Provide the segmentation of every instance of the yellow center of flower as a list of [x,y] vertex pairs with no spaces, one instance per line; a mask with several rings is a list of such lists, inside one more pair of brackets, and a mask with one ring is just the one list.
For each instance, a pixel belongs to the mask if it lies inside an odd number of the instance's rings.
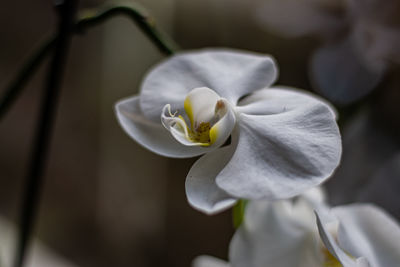
[[202,143],[207,143],[211,144],[210,135],[210,123],[208,122],[201,122],[199,126],[194,131],[190,129],[189,134],[191,140]]
[[189,140],[195,142],[201,143],[201,146],[208,146],[212,145],[215,141],[217,137],[218,132],[216,127],[212,127],[218,120],[223,114],[226,108],[224,102],[221,100],[217,101],[215,106],[214,115],[210,121],[203,121],[197,122],[194,118],[193,110],[191,102],[189,98],[186,98],[184,102],[184,108],[187,115],[190,121],[190,128],[185,124],[187,128]]
[[221,145],[227,139],[235,124],[235,119],[229,103],[226,99],[222,98],[214,91],[206,87],[201,87],[194,89],[188,93],[184,101],[184,109],[186,114],[177,115],[177,110],[172,114],[170,104],[166,104],[163,108],[161,116],[161,121],[164,127],[169,131],[177,141],[186,146],[200,146],[207,147],[213,145]]
[[323,267],[342,267],[342,265],[329,251],[329,250],[324,247],[320,250],[322,250],[323,258]]

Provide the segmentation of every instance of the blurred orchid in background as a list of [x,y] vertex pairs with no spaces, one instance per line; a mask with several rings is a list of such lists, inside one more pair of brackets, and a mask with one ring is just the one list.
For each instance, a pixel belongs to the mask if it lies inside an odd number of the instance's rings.
[[324,246],[319,237],[314,211],[316,209],[320,210],[322,214],[328,213],[328,208],[324,202],[325,196],[320,188],[315,188],[294,199],[277,201],[273,202],[267,201],[250,201],[246,209],[244,223],[238,228],[231,241],[229,251],[229,264],[208,256],[201,256],[195,259],[193,263],[193,267],[210,267],[213,262],[215,266],[254,267],[263,267],[267,266],[282,267],[294,267],[298,266],[307,267],[335,266],[337,262]]
[[[391,216],[381,209],[375,206],[367,204],[353,204],[333,208],[331,212],[337,221],[324,221],[323,216],[319,216],[317,211],[317,222],[321,237],[325,245],[333,256],[345,267],[359,266],[362,267],[379,267],[383,266],[391,267],[400,266],[400,226]],[[336,223],[336,230],[332,231],[331,226]]]
[[308,35],[320,37],[323,46],[317,49],[311,58],[310,67],[310,78],[316,90],[333,102],[340,104],[348,104],[366,95],[378,85],[387,70],[394,64],[400,64],[398,49],[400,45],[400,22],[398,15],[400,8],[400,2],[396,0],[336,0],[332,1],[326,0],[267,0],[262,2],[257,10],[257,17],[263,27],[279,35],[290,38],[294,38]]
[[239,198],[272,200],[293,197],[321,183],[331,175],[339,163],[341,152],[341,140],[333,109],[325,101],[299,90],[280,86],[270,87],[277,78],[277,69],[272,58],[265,55],[220,49],[222,50],[205,50],[177,54],[158,65],[145,78],[139,95],[121,101],[116,104],[116,111],[119,122],[128,135],[145,147],[160,155],[179,158],[197,156],[205,153],[192,167],[186,179],[186,192],[189,202],[194,208],[209,214],[215,213],[232,206]]
[[[40,241],[38,239],[34,239],[32,243],[32,248],[30,252],[27,256],[26,262],[24,266],[29,267],[78,267],[74,264],[68,260],[59,255]],[[5,267],[12,266],[12,259],[13,251],[16,247],[16,233],[15,226],[2,217],[0,217],[0,267]]]
[[[377,111],[377,106],[366,109],[363,109],[350,119],[341,129],[344,150],[340,166],[330,180],[325,184],[330,197],[329,200],[332,205],[341,205],[353,202],[364,202],[373,203],[383,208],[400,221],[400,196],[397,189],[400,188],[400,141],[397,134],[394,130],[395,122],[393,118],[383,114],[376,115]],[[389,123],[391,127],[384,126],[383,122]]]
[[[229,263],[209,256],[201,256],[196,258],[193,263],[193,267],[222,267],[226,266],[241,267],[263,267],[267,266],[286,267],[300,266],[305,267],[320,267],[324,266],[337,267],[341,266],[348,267],[356,266],[363,267],[377,267],[382,266],[389,267],[400,266],[400,246],[398,242],[400,235],[400,227],[391,217],[378,207],[367,204],[355,204],[336,207],[330,210],[325,202],[323,192],[316,188],[294,199],[273,202],[263,201],[251,201],[247,206],[244,222],[234,235],[230,244],[229,255]],[[314,209],[317,214],[317,220],[314,214]]]

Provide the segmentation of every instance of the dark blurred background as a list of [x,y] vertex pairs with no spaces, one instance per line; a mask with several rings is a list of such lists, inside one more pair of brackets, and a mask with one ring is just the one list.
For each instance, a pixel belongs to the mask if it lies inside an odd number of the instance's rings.
[[[179,267],[188,266],[196,255],[207,254],[226,259],[229,241],[234,231],[230,211],[214,216],[206,216],[188,206],[184,190],[184,179],[194,159],[168,159],[155,155],[136,144],[119,128],[113,112],[113,105],[118,99],[137,94],[141,80],[149,68],[164,57],[128,18],[117,17],[74,37],[67,63],[46,172],[35,234],[49,247],[78,266],[87,267],[164,266]],[[334,17],[347,25],[328,37],[314,32],[305,34],[289,35],[278,25],[258,19],[268,0],[235,1],[138,0],[154,17],[158,26],[168,34],[184,49],[211,47],[230,47],[272,54],[277,60],[280,70],[278,83],[306,89],[329,97],[328,88],[320,88],[314,81],[310,61],[318,49],[342,39],[350,33],[357,32],[360,20],[367,29],[386,29],[395,36],[373,32],[367,44],[360,45],[357,37],[353,48],[357,53],[373,55],[363,62],[390,60],[385,66],[371,73],[357,72],[347,78],[351,81],[361,81],[378,73],[373,85],[358,97],[345,93],[333,99],[339,111],[344,149],[341,167],[327,184],[330,201],[335,204],[363,201],[378,203],[399,219],[400,215],[400,106],[399,51],[387,48],[399,38],[399,22],[386,19],[391,16],[400,17],[400,9],[382,15],[384,19],[377,19],[365,11],[358,21],[356,11],[362,10],[363,1],[346,1],[360,4],[360,8],[351,9],[338,0],[340,7],[321,5],[325,0],[301,0],[321,16]],[[17,224],[24,178],[26,174],[41,93],[48,65],[47,61],[28,84],[22,94],[0,123],[0,215]],[[55,30],[57,18],[50,1],[21,1],[5,1],[0,10],[0,93],[2,94],[27,57],[43,39]],[[274,7],[279,20],[287,21],[293,11],[271,4],[268,15]],[[81,9],[98,6],[104,1],[80,1]],[[333,73],[342,68],[327,60],[328,72]],[[329,85],[344,80],[339,76],[325,78]],[[340,62],[344,67],[354,61],[345,55]],[[362,91],[365,85],[361,82],[348,86]],[[308,23],[317,17],[310,14]],[[300,19],[295,25],[306,22]]]

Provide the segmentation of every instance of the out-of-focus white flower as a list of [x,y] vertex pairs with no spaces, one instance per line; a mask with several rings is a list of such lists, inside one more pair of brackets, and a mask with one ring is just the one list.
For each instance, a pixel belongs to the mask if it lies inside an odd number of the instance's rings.
[[203,255],[204,256],[199,256],[196,258],[195,259],[192,264],[192,267],[229,267],[231,266],[229,263],[217,258],[211,256]]
[[268,29],[278,34],[288,37],[298,37],[306,35],[312,35],[320,37],[324,45],[316,51],[311,60],[310,75],[316,89],[331,100],[343,105],[358,99],[371,91],[380,81],[388,67],[393,63],[400,64],[400,54],[398,48],[400,44],[400,22],[398,18],[400,10],[400,2],[395,0],[267,0],[261,2],[261,8],[257,8],[257,16],[262,24]]
[[323,200],[323,196],[317,188],[293,200],[283,200],[274,202],[260,201],[251,201],[246,209],[244,222],[238,229],[230,243],[229,258],[229,263],[209,256],[199,256],[193,263],[193,267],[222,267],[226,266],[239,267],[263,267],[267,266],[282,267],[393,267],[400,266],[400,227],[391,217],[378,207],[367,204],[357,204],[340,206],[330,209]]
[[[277,69],[272,58],[265,55],[226,50],[204,50],[195,52],[179,53],[156,66],[145,78],[139,95],[121,101],[116,104],[117,117],[124,130],[141,145],[160,155],[179,158],[197,156],[205,153],[192,167],[186,179],[186,192],[190,204],[197,209],[210,214],[232,206],[238,198],[253,199],[278,199],[291,197],[319,184],[329,177],[337,166],[341,155],[341,140],[333,110],[326,102],[299,90],[280,86],[270,87],[277,77]],[[230,139],[227,145],[223,146]]]
[[[78,267],[53,251],[38,240],[34,239],[30,247],[29,252],[26,257],[24,266],[29,267]],[[16,235],[15,226],[0,216],[0,267],[5,267],[12,266],[12,262],[14,258],[16,245],[17,236]]]
[[400,266],[400,227],[393,218],[381,209],[375,206],[367,204],[355,204],[351,205],[341,206],[332,209],[332,214],[336,219],[336,224],[339,226],[334,230],[328,228],[332,225],[332,221],[325,222],[324,216],[317,216],[318,227],[320,232],[321,237],[326,247],[335,258],[345,267],[351,267],[355,266],[364,267],[393,267]]
[[[329,196],[330,203],[335,206],[355,202],[363,202],[376,204],[388,212],[398,220],[400,220],[400,195],[398,191],[400,187],[400,140],[393,130],[393,126],[396,125],[392,117],[397,116],[398,112],[393,112],[389,117],[375,109],[381,105],[372,107],[359,112],[344,124],[341,130],[343,146],[348,148],[343,153],[340,166],[325,185]],[[389,128],[385,128],[381,121],[390,121]],[[377,111],[380,115],[376,116]]]
[[328,266],[335,267],[338,262],[328,251],[320,240],[314,212],[315,209],[320,210],[321,214],[327,214],[328,209],[324,202],[324,197],[322,193],[318,188],[313,190],[293,200],[283,200],[274,202],[262,201],[250,201],[246,209],[245,217],[243,222],[234,235],[230,244],[229,255],[229,264],[208,256],[201,256],[195,259],[193,263],[193,267],[225,266],[242,267],[263,267],[267,266],[282,267],[319,267]]

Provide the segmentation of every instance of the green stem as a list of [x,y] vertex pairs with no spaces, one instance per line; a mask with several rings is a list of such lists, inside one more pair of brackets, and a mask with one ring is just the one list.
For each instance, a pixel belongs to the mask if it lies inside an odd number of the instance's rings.
[[[153,20],[144,9],[137,5],[119,5],[116,4],[112,5],[83,11],[75,25],[74,30],[75,33],[84,33],[85,30],[93,26],[97,25],[114,16],[119,15],[126,15],[133,21],[161,52],[167,55],[172,55],[174,51],[178,50],[178,46],[164,34],[157,29]],[[55,41],[58,35],[54,35],[47,38],[33,53],[24,64],[16,76],[6,88],[5,92],[2,98],[0,98],[0,120],[4,115],[18,97],[25,85],[48,54],[54,47]]]
[[128,5],[114,5],[91,10],[91,9],[82,12],[79,20],[76,25],[76,32],[82,32],[87,28],[101,23],[111,17],[117,15],[125,15],[129,17],[143,32],[155,45],[161,52],[167,55],[173,54],[178,48],[176,44],[164,34],[157,29],[155,24],[155,20],[141,7],[135,4]]
[[240,199],[232,209],[233,223],[234,228],[237,229],[242,223],[244,219],[245,209],[248,201],[243,199]]

